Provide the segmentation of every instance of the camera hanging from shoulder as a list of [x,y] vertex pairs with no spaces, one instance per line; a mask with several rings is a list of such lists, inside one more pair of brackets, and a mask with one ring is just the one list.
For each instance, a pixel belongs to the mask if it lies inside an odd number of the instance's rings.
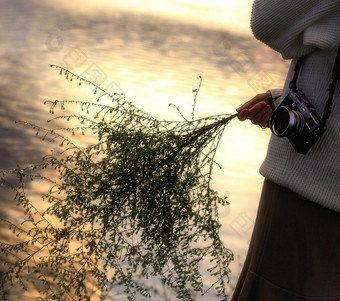
[[306,154],[324,132],[326,129],[326,124],[327,120],[330,116],[332,108],[334,94],[337,82],[340,80],[340,45],[339,45],[332,73],[332,80],[328,88],[329,94],[322,117],[320,117],[312,103],[308,100],[302,91],[297,88],[297,81],[304,57],[299,58],[295,66],[293,78],[289,85],[290,89],[288,94],[281,103],[277,109],[273,112],[269,122],[271,130],[277,137],[287,137],[294,148],[299,153]]

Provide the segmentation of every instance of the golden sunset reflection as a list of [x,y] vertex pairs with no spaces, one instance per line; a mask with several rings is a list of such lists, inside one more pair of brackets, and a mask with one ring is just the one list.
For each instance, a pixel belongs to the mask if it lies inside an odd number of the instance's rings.
[[[25,120],[47,126],[46,120],[56,117],[58,113],[50,114],[48,105],[42,104],[46,100],[97,100],[93,89],[76,81],[66,80],[51,64],[62,66],[93,81],[105,89],[117,93],[124,93],[127,99],[139,108],[162,120],[172,120],[191,119],[194,96],[193,90],[199,86],[199,75],[203,78],[202,86],[198,94],[195,110],[195,118],[234,113],[236,108],[257,94],[272,88],[282,87],[288,65],[275,53],[252,37],[249,22],[252,0],[229,1],[215,0],[160,0],[70,1],[64,0],[56,2],[49,0],[28,2],[20,0],[2,2],[0,12],[0,39],[2,43],[0,54],[3,63],[0,67],[0,132],[2,144],[0,148],[0,169],[14,168],[18,164],[37,162],[41,156],[50,152],[51,144],[42,143],[34,131],[23,125],[14,124],[14,120]],[[235,260],[231,267],[231,290],[237,279],[240,265],[245,257],[255,217],[263,179],[258,170],[265,156],[270,132],[247,122],[241,123],[235,118],[226,128],[216,155],[216,161],[223,167],[214,169],[212,185],[220,194],[228,196],[229,206],[220,210],[221,232],[226,245],[235,253]],[[17,210],[8,194],[4,192],[2,203],[4,207],[2,214],[6,216],[16,216]],[[30,189],[37,200],[46,187],[33,183]],[[91,143],[93,138],[81,137],[81,143]],[[32,300],[33,296],[28,294],[27,300]],[[181,114],[174,107],[180,108]],[[46,204],[38,203],[44,208]],[[109,104],[108,98],[104,103]]]

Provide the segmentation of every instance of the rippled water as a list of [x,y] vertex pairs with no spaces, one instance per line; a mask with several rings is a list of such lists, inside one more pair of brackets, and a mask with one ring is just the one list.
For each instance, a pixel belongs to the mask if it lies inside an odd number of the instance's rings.
[[[197,88],[200,75],[204,81],[197,100],[196,118],[224,113],[233,113],[236,108],[256,94],[270,88],[282,86],[287,66],[276,53],[272,52],[245,32],[234,30],[230,24],[197,25],[197,5],[193,16],[188,13],[186,23],[183,17],[159,12],[150,15],[130,7],[120,10],[118,5],[99,8],[84,1],[80,10],[67,9],[67,0],[62,7],[49,2],[0,0],[0,139],[0,169],[7,169],[17,165],[36,161],[49,150],[49,145],[43,144],[31,131],[14,124],[14,120],[29,120],[42,124],[49,118],[48,109],[42,104],[45,99],[74,99],[88,96],[86,89],[61,78],[56,70],[49,68],[50,64],[60,65],[88,78],[104,88],[124,92],[133,103],[159,119],[177,120],[182,118],[170,103],[176,104],[186,118],[191,118],[193,98],[192,89]],[[251,125],[234,120],[227,127],[218,150],[216,159],[223,168],[213,173],[213,187],[223,195],[228,194],[231,205],[221,211],[222,233],[225,244],[237,255],[232,267],[231,284],[234,285],[245,256],[255,217],[262,181],[258,169],[265,155],[270,132]],[[8,192],[2,189],[0,202],[2,206],[1,216],[14,215],[15,207]],[[206,7],[200,2],[200,18],[204,21]],[[209,9],[210,21],[214,10]],[[172,1],[179,8],[180,1]],[[222,12],[218,9],[219,18]],[[187,5],[191,1],[183,1]],[[195,22],[189,22],[191,17]]]

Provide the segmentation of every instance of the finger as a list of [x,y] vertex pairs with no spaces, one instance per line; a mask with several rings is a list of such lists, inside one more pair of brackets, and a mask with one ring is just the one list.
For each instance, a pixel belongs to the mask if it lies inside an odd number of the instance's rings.
[[258,125],[262,127],[263,128],[264,128],[268,127],[270,118],[272,113],[272,112],[271,108],[267,113],[263,115],[261,119],[258,121]]
[[243,110],[244,109],[249,109],[251,108],[258,103],[264,101],[270,97],[270,92],[266,92],[266,93],[257,94],[257,95],[247,102],[245,103],[240,107],[235,110],[238,112],[239,112]]
[[260,120],[267,114],[267,110],[263,110],[259,112],[258,111],[258,115],[257,113],[256,115],[252,117],[251,122],[256,125],[258,125]]
[[247,120],[247,118],[249,111],[248,109],[243,109],[243,110],[239,112],[237,116],[240,121],[244,121],[246,118]]
[[251,122],[254,124],[259,124],[259,122],[270,110],[270,106],[268,105],[264,105],[263,109],[259,111],[254,115],[251,118]]
[[266,106],[265,102],[260,102],[252,107],[249,111],[247,118],[253,121],[254,120],[258,119],[260,117],[256,117],[259,113],[261,116],[264,112],[265,114],[265,109],[267,105]]

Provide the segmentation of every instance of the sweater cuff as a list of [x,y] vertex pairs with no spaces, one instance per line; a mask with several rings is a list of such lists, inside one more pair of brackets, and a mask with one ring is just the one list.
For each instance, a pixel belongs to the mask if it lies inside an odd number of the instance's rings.
[[283,92],[283,89],[271,89],[267,91],[270,92],[273,103],[276,109],[278,107],[280,103],[280,99]]

